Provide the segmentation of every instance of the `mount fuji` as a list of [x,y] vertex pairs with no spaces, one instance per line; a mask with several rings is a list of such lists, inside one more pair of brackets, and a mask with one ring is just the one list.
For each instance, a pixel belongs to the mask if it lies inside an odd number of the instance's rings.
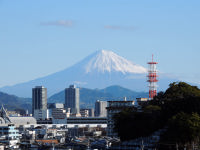
[[[40,78],[27,82],[14,85],[15,86],[8,86],[0,88],[0,92],[1,91],[23,97],[31,97],[32,88],[39,85],[42,85],[46,87],[48,91],[48,96],[50,96],[61,91],[67,87],[71,84],[75,84],[79,87],[94,88],[104,88],[108,86],[115,85],[119,85],[124,87],[129,88],[135,91],[148,91],[148,85],[146,81],[147,69],[144,67],[127,60],[111,51],[104,50],[100,50],[90,55],[81,61],[74,65],[59,72]],[[159,86],[160,90],[166,89],[169,83],[173,81],[177,81],[166,77],[162,77],[164,78],[159,78]]]

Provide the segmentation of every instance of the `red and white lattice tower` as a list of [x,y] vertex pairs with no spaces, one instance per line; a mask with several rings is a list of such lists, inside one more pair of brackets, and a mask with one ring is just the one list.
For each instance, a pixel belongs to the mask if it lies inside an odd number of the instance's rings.
[[153,99],[155,95],[156,96],[157,94],[157,81],[158,83],[157,77],[158,77],[157,73],[156,64],[158,64],[158,63],[153,61],[153,54],[152,57],[152,61],[147,63],[149,64],[149,65],[148,76],[147,74],[148,80],[147,80],[149,83],[149,99]]

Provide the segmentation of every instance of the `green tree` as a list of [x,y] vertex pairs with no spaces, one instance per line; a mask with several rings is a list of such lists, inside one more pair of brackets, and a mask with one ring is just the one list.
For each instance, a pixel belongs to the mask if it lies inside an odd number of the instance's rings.
[[[200,90],[196,86],[192,86],[186,83],[182,82],[175,82],[170,84],[169,88],[164,92],[159,92],[157,96],[152,100],[145,103],[142,107],[142,112],[134,112],[133,110],[129,110],[123,111],[115,115],[114,120],[115,131],[118,133],[119,137],[123,140],[128,140],[146,136],[151,135],[153,132],[166,127],[169,126],[169,130],[168,130],[163,134],[169,135],[171,134],[173,139],[173,135],[172,129],[176,130],[179,126],[181,132],[185,132],[186,134],[181,136],[186,140],[182,142],[190,142],[198,139],[199,131],[197,132],[198,127],[194,130],[191,130],[196,126],[191,126],[192,122],[196,122],[193,125],[197,124],[198,126],[200,121],[197,115],[200,114]],[[174,138],[173,142],[180,142],[178,139]],[[162,138],[162,142],[166,142],[164,141],[168,138]],[[187,120],[187,125],[182,123]],[[181,119],[180,115],[184,121],[181,122]],[[192,131],[196,131],[197,135]],[[176,137],[178,137],[179,134],[177,133]],[[179,121],[175,120],[179,118]],[[188,136],[185,139],[184,136]],[[190,125],[192,129],[189,128]]]
[[160,118],[160,107],[158,106],[148,105],[145,109],[145,111],[143,112],[137,112],[130,109],[127,109],[119,113],[114,116],[114,129],[118,134],[118,135],[122,141],[128,140],[130,139],[134,139],[139,137],[143,137],[151,135],[152,133],[160,128],[159,120]]
[[170,100],[176,99],[179,98],[179,99],[182,98],[191,97],[191,96],[193,97],[200,96],[200,88],[199,90],[197,86],[192,86],[184,82],[174,82],[170,84],[169,87],[164,94],[164,98]]
[[183,112],[179,112],[179,113],[175,115],[169,120],[168,125],[167,131],[161,136],[161,142],[170,143],[175,145],[175,143],[177,143],[181,146],[184,147],[186,144],[188,148],[192,146],[192,143],[197,143],[199,142],[200,134],[200,117],[197,113],[187,114]]

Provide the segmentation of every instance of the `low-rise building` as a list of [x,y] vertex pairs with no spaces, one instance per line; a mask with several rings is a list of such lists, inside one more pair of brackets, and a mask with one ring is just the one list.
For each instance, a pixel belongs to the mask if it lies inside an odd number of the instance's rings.
[[68,125],[71,124],[89,124],[87,125],[92,124],[97,124],[101,125],[102,124],[106,124],[107,122],[107,118],[105,117],[86,117],[88,118],[84,117],[86,118],[82,117],[71,117],[69,118],[68,119]]
[[36,118],[36,120],[42,120],[49,119],[50,118],[49,113],[49,109],[35,109],[34,112],[34,118]]
[[14,126],[14,124],[7,124],[9,125],[1,126],[0,127],[0,143],[3,144],[7,145],[9,149],[12,148],[19,148],[19,146],[21,134],[19,134],[19,130],[15,128],[17,127]]
[[63,108],[56,108],[52,109],[52,123],[55,124],[67,124],[67,114],[65,109]]
[[86,116],[90,117],[94,117],[94,108],[84,108],[86,109],[82,109],[81,108],[80,113],[82,112],[84,114],[81,114],[81,117],[85,117],[83,116],[87,117]]
[[9,117],[10,120],[13,125],[14,123],[16,127],[17,125],[17,127],[21,125],[36,124],[37,124],[37,122],[35,118],[33,117],[27,116],[29,117],[25,116],[21,116],[19,117]]
[[13,125],[15,124],[10,124],[6,126],[0,126],[0,136],[6,136],[7,139],[14,140],[19,139],[21,135],[19,134],[19,130],[17,130],[15,126]]
[[62,103],[48,103],[48,109],[59,108],[64,108],[64,104]]
[[149,100],[148,98],[136,98],[138,105],[141,105]]
[[18,112],[14,111],[7,111],[7,115],[10,116],[20,116],[20,114]]
[[87,109],[80,109],[81,118],[82,117],[89,117],[89,110]]

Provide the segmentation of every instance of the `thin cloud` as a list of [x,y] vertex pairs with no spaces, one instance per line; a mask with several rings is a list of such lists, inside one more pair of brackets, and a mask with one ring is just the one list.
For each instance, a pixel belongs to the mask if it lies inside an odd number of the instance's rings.
[[107,25],[103,27],[106,29],[115,30],[128,30],[130,31],[133,30],[131,31],[135,30],[135,27],[131,26],[119,26],[111,25]]
[[42,21],[41,25],[46,26],[57,26],[68,27],[72,27],[74,25],[73,21],[69,20],[59,20],[57,21],[43,22]]
[[87,82],[75,81],[74,82],[74,83],[79,85],[83,85],[87,84]]

